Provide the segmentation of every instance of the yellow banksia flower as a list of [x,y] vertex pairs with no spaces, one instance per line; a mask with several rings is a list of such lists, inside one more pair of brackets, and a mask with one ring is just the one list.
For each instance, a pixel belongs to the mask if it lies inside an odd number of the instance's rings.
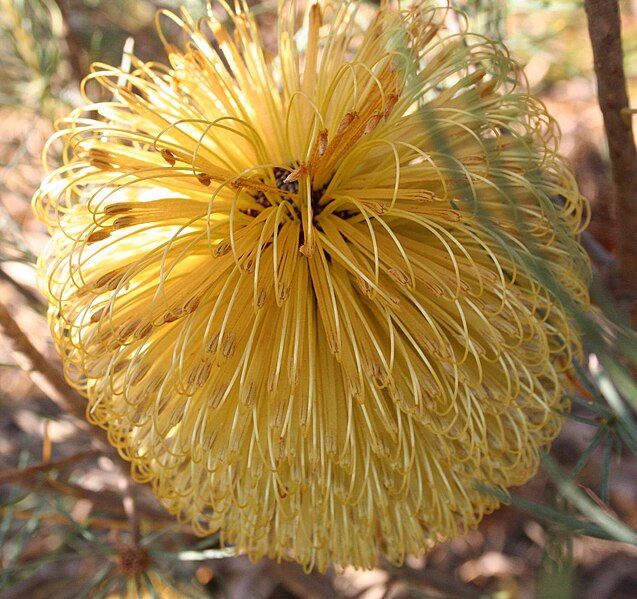
[[[569,169],[557,153],[558,130],[541,103],[530,94],[519,70],[500,45],[466,31],[463,18],[424,0],[407,7],[384,1],[377,10],[358,2],[330,0],[313,4],[282,0],[277,9],[276,48],[265,47],[255,16],[242,1],[196,22],[184,11],[157,15],[170,65],[133,60],[130,72],[95,63],[85,85],[85,105],[63,120],[55,138],[65,140],[64,165],[48,174],[33,202],[36,211],[53,236],[40,265],[42,285],[50,301],[50,326],[69,381],[88,398],[87,418],[105,429],[139,481],[150,482],[164,505],[201,535],[214,533],[251,557],[293,558],[309,569],[335,564],[372,567],[381,553],[396,564],[474,526],[499,503],[480,489],[480,483],[503,489],[527,481],[538,469],[539,453],[559,433],[568,404],[564,389],[580,342],[568,312],[541,272],[558,281],[575,305],[586,306],[588,265],[576,237],[588,213]],[[165,31],[177,25],[185,40],[170,42]],[[105,92],[100,99],[87,96],[96,81]]]

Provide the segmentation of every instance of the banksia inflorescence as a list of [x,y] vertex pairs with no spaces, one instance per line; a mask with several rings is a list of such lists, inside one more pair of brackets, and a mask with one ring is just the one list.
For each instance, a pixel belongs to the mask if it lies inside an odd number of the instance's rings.
[[[252,556],[291,557],[309,568],[334,563],[371,567],[381,552],[396,563],[476,524],[499,503],[480,489],[480,483],[504,488],[524,482],[538,470],[539,454],[559,432],[568,403],[563,389],[579,344],[568,313],[541,270],[560,283],[577,306],[586,304],[587,263],[575,238],[587,213],[572,176],[556,152],[557,130],[541,103],[530,95],[517,68],[499,45],[468,33],[455,15],[456,32],[446,27],[450,12],[426,1],[403,8],[385,1],[377,11],[356,2],[327,1],[305,7],[292,0],[279,2],[276,54],[263,47],[255,17],[242,2],[227,8],[229,26],[212,16],[195,23],[187,14],[160,13],[158,19],[171,66],[134,60],[131,73],[97,63],[88,78],[102,85],[112,100],[91,100],[64,120],[56,137],[65,139],[64,165],[48,175],[35,198],[35,210],[54,236],[40,264],[42,285],[49,298],[51,328],[69,380],[88,398],[88,419],[105,429],[140,481],[149,481],[166,507],[202,535],[220,530],[222,539]],[[182,49],[167,41],[161,27],[166,18],[177,24],[188,38]]]

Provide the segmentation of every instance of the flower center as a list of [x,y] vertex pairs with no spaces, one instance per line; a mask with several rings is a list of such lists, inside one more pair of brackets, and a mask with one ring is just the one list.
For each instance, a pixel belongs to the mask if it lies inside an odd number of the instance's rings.
[[[285,181],[293,171],[287,168],[274,167],[273,172],[276,186],[279,190],[295,195],[299,193],[299,184],[298,180],[290,181]],[[323,210],[333,200],[324,198],[324,193],[330,183],[328,182],[319,189],[312,189],[311,196],[311,205],[313,217],[313,225],[317,227],[317,218]],[[255,202],[264,208],[268,208],[272,205],[266,195],[263,191],[258,190],[251,194]],[[240,210],[246,215],[256,217],[260,211],[253,208]],[[297,202],[293,202],[293,209],[297,217],[301,220],[301,213],[302,207]],[[345,218],[345,211],[339,211],[334,214]]]

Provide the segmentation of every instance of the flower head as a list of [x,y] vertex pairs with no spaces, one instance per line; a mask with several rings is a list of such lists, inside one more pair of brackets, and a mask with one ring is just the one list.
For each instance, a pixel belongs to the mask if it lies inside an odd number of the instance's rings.
[[[563,387],[578,340],[563,303],[528,263],[536,260],[579,304],[586,304],[587,263],[575,238],[586,210],[571,174],[556,151],[557,130],[541,103],[530,95],[517,68],[498,44],[445,26],[449,12],[426,0],[404,9],[385,1],[376,11],[357,2],[330,0],[305,7],[292,0],[281,0],[278,9],[276,53],[264,47],[254,15],[242,1],[227,9],[228,25],[213,16],[195,22],[186,14],[160,13],[159,22],[170,66],[133,60],[131,73],[97,63],[86,81],[97,81],[112,99],[90,100],[61,123],[66,159],[44,182],[33,204],[53,235],[41,265],[41,281],[50,301],[50,325],[69,380],[88,398],[87,418],[105,429],[140,481],[149,481],[166,507],[201,534],[216,532],[251,556],[292,557],[309,568],[334,563],[371,567],[381,552],[396,563],[470,527],[499,505],[476,485],[481,482],[503,488],[524,482],[537,471],[539,452],[558,434],[567,405]],[[167,40],[161,25],[168,19],[188,38],[181,48]]]

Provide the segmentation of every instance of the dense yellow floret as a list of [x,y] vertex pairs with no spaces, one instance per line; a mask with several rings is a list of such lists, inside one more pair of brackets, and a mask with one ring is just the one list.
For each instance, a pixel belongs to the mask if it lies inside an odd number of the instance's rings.
[[[158,15],[170,66],[134,60],[131,73],[96,63],[86,82],[98,82],[109,99],[90,99],[61,123],[59,137],[66,145],[64,165],[48,174],[34,200],[35,211],[49,227],[53,238],[40,264],[41,284],[49,299],[51,329],[69,381],[88,398],[87,418],[105,429],[140,481],[149,481],[166,507],[202,535],[221,530],[222,539],[253,557],[293,558],[308,568],[336,564],[371,567],[382,552],[395,564],[475,525],[498,505],[476,483],[504,488],[527,481],[537,470],[540,452],[559,432],[566,408],[564,381],[580,342],[567,313],[543,278],[527,264],[536,260],[580,305],[586,305],[588,264],[575,238],[586,218],[585,204],[557,149],[556,127],[500,45],[465,31],[461,14],[453,19],[457,31],[446,28],[449,12],[424,1],[403,9],[386,2],[377,11],[360,3],[334,0],[306,6],[285,0],[278,5],[276,53],[265,48],[254,16],[242,2],[227,10],[227,23],[212,16],[195,23],[186,13]],[[181,48],[165,39],[161,26],[167,18],[187,37]]]

